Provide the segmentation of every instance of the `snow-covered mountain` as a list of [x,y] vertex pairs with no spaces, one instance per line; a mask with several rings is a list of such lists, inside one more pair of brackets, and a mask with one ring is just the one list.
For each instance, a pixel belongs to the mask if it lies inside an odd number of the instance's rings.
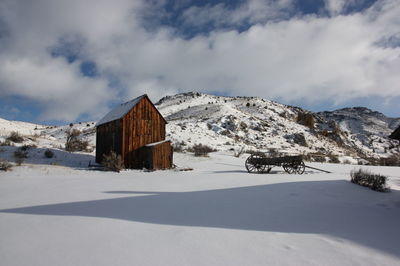
[[256,97],[226,97],[195,93],[184,93],[163,98],[155,104],[168,121],[168,136],[175,143],[180,143],[187,147],[200,143],[209,145],[219,150],[236,150],[242,148],[253,150],[258,150],[291,154],[310,154],[348,156],[355,158],[386,157],[393,153],[398,153],[398,142],[387,138],[400,123],[400,118],[389,118],[382,114],[365,108],[348,108],[330,112],[313,113],[297,107],[289,106]]
[[392,134],[395,129],[400,125],[400,118],[393,118],[387,117],[383,114],[364,107],[354,107],[352,108],[345,108],[330,112],[327,111],[318,113],[318,115],[329,121],[329,120],[334,121],[338,124],[343,131],[349,132],[361,142],[361,143],[369,148],[375,149],[390,148],[390,142],[389,146],[385,145],[380,145],[388,140],[388,136]]
[[[310,155],[314,158],[318,156],[329,157],[335,156],[355,162],[354,158],[372,158],[387,157],[393,154],[399,153],[399,142],[388,137],[400,123],[400,118],[389,118],[380,113],[362,107],[340,109],[332,112],[313,113],[298,107],[289,106],[257,97],[227,97],[192,92],[163,97],[155,105],[168,121],[167,128],[167,138],[171,139],[175,146],[184,150],[188,149],[197,144],[204,144],[223,151],[256,150],[273,153]],[[61,126],[48,126],[0,119],[0,141],[4,142],[6,138],[12,131],[16,131],[25,136],[25,141],[21,144],[34,144],[40,148],[44,147],[59,148],[64,147],[67,132],[72,129],[77,129],[82,132],[81,137],[89,142],[94,148],[95,142],[95,122],[84,122]]]

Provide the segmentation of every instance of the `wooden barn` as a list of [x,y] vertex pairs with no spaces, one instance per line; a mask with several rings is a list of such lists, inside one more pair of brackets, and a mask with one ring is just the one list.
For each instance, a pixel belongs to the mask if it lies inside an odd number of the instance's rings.
[[172,167],[173,159],[173,151],[170,141],[165,140],[166,130],[165,132],[166,121],[154,105],[146,94],[122,104],[111,111],[96,124],[96,162],[101,163],[104,154],[108,155],[112,150],[121,156],[124,162],[125,168],[141,169],[144,167],[148,169],[164,169]]

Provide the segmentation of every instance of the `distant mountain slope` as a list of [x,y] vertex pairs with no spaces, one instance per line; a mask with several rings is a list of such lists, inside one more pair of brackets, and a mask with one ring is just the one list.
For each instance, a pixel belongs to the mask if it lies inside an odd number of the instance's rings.
[[386,141],[393,132],[400,124],[400,118],[390,118],[379,112],[373,111],[364,107],[354,107],[352,108],[345,108],[333,111],[327,111],[318,113],[318,115],[323,117],[327,120],[332,120],[339,124],[342,130],[349,132],[359,140],[364,145],[368,147],[375,147],[374,142],[378,142],[380,143]]
[[327,119],[336,121],[341,127],[341,128],[349,131],[354,134],[369,135],[375,135],[383,137],[389,136],[400,124],[400,118],[390,118],[379,112],[373,111],[367,108],[363,107],[355,107],[351,108],[345,108],[333,111],[328,111],[317,113]]

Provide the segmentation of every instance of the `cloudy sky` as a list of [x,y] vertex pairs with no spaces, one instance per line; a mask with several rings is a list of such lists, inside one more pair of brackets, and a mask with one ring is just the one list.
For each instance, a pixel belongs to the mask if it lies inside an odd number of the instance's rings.
[[394,117],[400,117],[400,0],[242,0],[228,1],[206,0],[67,0],[0,0],[0,118],[55,123],[100,119],[112,106],[147,92],[154,102],[163,96],[182,92],[193,91],[232,96],[238,95],[257,96],[288,104],[300,106],[315,111],[330,110],[346,106],[366,106]]

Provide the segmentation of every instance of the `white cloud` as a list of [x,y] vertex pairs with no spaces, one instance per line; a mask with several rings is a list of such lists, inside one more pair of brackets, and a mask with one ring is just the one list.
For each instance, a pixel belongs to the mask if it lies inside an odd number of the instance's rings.
[[42,118],[46,120],[54,119],[61,120],[74,120],[82,113],[87,113],[95,117],[99,110],[106,111],[99,104],[105,104],[115,96],[113,92],[108,91],[106,81],[99,79],[91,79],[86,77],[82,77],[77,64],[69,64],[63,59],[44,59],[46,60],[27,58],[20,58],[4,60],[0,63],[0,85],[2,89],[0,95],[16,95],[25,97],[42,103],[47,106],[47,110],[43,113]]
[[[397,34],[400,24],[400,8],[396,0],[380,1],[366,11],[345,16],[338,15],[343,8],[342,2],[330,1],[331,17],[300,16],[274,22],[256,23],[245,32],[215,30],[206,36],[200,36],[187,40],[176,35],[174,29],[163,27],[148,33],[141,25],[142,11],[145,4],[138,1],[86,1],[41,1],[32,2],[4,1],[0,6],[0,18],[7,23],[8,36],[0,40],[0,78],[0,95],[17,95],[26,97],[42,103],[46,109],[43,115],[46,119],[58,119],[71,120],[83,113],[93,117],[104,114],[108,103],[118,96],[125,100],[146,92],[155,100],[163,95],[188,90],[228,92],[232,95],[252,95],[270,98],[279,98],[288,102],[300,99],[311,102],[328,101],[340,104],[359,97],[378,96],[385,98],[400,96],[400,78],[397,72],[400,67],[400,48],[396,46],[376,46],[381,40]],[[291,1],[281,1],[271,9],[271,1],[251,0],[238,9],[229,10],[223,5],[209,6],[203,10],[198,9],[198,19],[210,12],[204,21],[222,16],[222,23],[235,23],[245,19],[259,22],[291,6]],[[79,70],[79,59],[71,64],[61,57],[55,58],[49,54],[49,47],[54,47],[64,36],[79,36],[84,40],[80,53],[86,58],[96,62],[100,76],[95,78],[83,77]],[[109,88],[106,77],[115,77],[121,85],[118,89]],[[263,16],[261,10],[271,10]],[[192,12],[190,7],[185,14]],[[81,94],[79,98],[71,95]]]
[[344,9],[348,1],[346,0],[325,0],[325,3],[327,11],[332,15],[337,15],[341,13]]

